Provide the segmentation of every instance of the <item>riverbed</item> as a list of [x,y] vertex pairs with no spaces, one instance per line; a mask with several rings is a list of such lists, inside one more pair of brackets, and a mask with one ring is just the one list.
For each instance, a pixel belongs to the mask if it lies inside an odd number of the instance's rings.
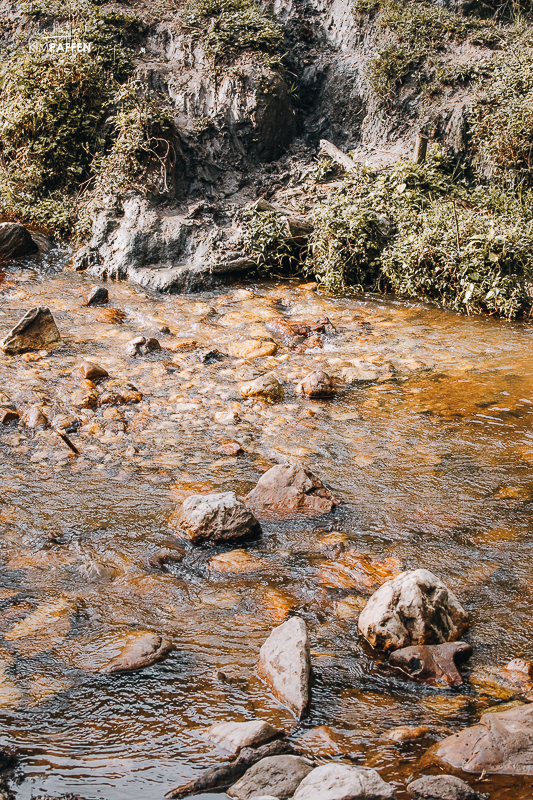
[[[320,295],[314,285],[295,282],[245,282],[194,295],[153,295],[128,283],[109,283],[109,306],[93,308],[84,305],[92,281],[68,268],[68,254],[59,252],[45,263],[3,266],[0,284],[0,337],[33,305],[49,306],[64,340],[56,349],[19,356],[0,356],[0,386],[22,411],[37,403],[49,419],[70,414],[80,423],[70,438],[81,453],[75,456],[50,427],[33,431],[22,424],[0,428],[0,634],[35,609],[62,599],[68,606],[72,626],[60,641],[46,641],[46,618],[40,650],[12,641],[0,642],[0,659],[6,667],[0,686],[0,742],[18,747],[25,779],[17,789],[19,798],[68,792],[110,800],[156,798],[225,757],[202,733],[213,722],[261,717],[290,730],[293,739],[318,726],[330,726],[339,747],[310,742],[309,755],[375,767],[405,797],[404,784],[431,743],[476,721],[491,703],[466,683],[460,690],[422,686],[395,676],[365,647],[357,633],[357,615],[369,592],[349,586],[335,568],[348,544],[378,563],[431,570],[453,590],[472,618],[467,638],[475,649],[469,666],[504,665],[512,658],[532,658],[533,542],[533,324],[449,313],[428,305],[383,296],[331,297]],[[213,568],[209,559],[236,547],[187,546],[185,558],[163,570],[148,563],[155,552],[179,544],[169,518],[188,494],[230,490],[243,497],[270,466],[290,460],[303,462],[343,501],[336,511],[321,518],[264,523],[262,537],[244,547],[252,559],[240,559],[229,572]],[[273,627],[295,612],[304,618],[311,634],[314,677],[310,713],[298,726],[254,675],[259,649]],[[172,640],[173,650],[165,660],[134,674],[93,675],[76,668],[67,653],[71,640],[139,628],[157,631]],[[142,402],[121,407],[113,420],[98,410],[72,408],[71,397],[81,383],[76,367],[85,358],[104,367],[113,378],[129,381],[143,394]],[[276,352],[261,358],[240,357],[242,342],[270,340],[267,323],[276,319],[313,323],[327,316],[337,333],[289,344],[275,338]],[[466,776],[494,800],[531,798],[531,779]],[[285,387],[285,400],[272,404],[242,399],[239,384],[273,371]],[[318,367],[338,380],[338,394],[331,400],[311,400],[294,392],[299,380]],[[391,727],[424,724],[432,731],[422,742],[400,745],[382,738]],[[125,354],[126,343],[139,334],[158,337],[162,350],[136,359]]]

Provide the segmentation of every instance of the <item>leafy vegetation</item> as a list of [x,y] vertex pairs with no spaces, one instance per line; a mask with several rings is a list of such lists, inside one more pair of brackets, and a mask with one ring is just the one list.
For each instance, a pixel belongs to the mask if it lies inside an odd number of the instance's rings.
[[[511,319],[529,310],[532,304],[529,287],[533,280],[533,191],[520,197],[497,189],[467,188],[438,148],[433,148],[425,165],[408,160],[400,162],[389,171],[377,172],[362,168],[346,177],[339,192],[333,192],[315,206],[312,215],[313,230],[305,250],[301,250],[300,270],[315,277],[327,291],[391,290],[406,296],[431,300],[458,311],[494,313]],[[254,210],[246,242],[249,251],[260,257],[258,263],[279,267],[282,250],[291,246],[288,232],[271,213]]]
[[[141,96],[138,84],[132,81],[132,50],[123,44],[124,36],[140,28],[136,20],[116,12],[101,14],[85,0],[59,1],[54,4],[62,8],[64,14],[91,11],[81,24],[56,29],[54,42],[63,33],[68,40],[83,40],[92,43],[92,52],[64,52],[61,56],[46,49],[53,37],[45,31],[36,42],[40,47],[34,50],[22,47],[0,64],[0,210],[3,215],[39,224],[64,239],[73,231],[80,209],[86,209],[104,192],[134,188],[145,191],[153,189],[156,183],[140,179],[159,169],[169,149],[170,120],[154,101]],[[33,3],[32,14],[50,13],[49,4]],[[80,233],[85,226],[78,222],[77,229]]]
[[447,43],[469,40],[475,43],[494,44],[498,42],[498,31],[493,20],[485,21],[472,17],[465,17],[425,0],[354,0],[354,11],[361,16],[373,16],[375,24],[388,38],[367,66],[367,75],[373,91],[385,101],[390,100],[397,89],[414,69],[425,60],[429,59],[433,67],[440,67],[438,53],[446,48]]
[[183,13],[183,21],[192,31],[193,35],[202,40],[207,54],[214,64],[226,63],[244,51],[249,50],[266,54],[275,54],[279,49],[283,40],[282,28],[268,15],[263,12],[256,0],[192,0]]

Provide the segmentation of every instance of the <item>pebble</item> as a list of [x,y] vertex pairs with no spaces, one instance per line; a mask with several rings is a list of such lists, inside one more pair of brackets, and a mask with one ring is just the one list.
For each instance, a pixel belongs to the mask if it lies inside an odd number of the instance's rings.
[[95,383],[99,382],[109,377],[109,373],[104,368],[89,361],[82,361],[78,367],[78,370],[84,379],[92,381]]

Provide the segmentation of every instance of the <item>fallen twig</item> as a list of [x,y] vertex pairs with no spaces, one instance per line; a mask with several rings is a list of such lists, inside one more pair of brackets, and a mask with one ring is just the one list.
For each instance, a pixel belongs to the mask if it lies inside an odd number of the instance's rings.
[[67,435],[63,433],[58,430],[55,430],[55,432],[64,442],[71,450],[71,451],[79,456],[80,452],[77,448],[72,442]]

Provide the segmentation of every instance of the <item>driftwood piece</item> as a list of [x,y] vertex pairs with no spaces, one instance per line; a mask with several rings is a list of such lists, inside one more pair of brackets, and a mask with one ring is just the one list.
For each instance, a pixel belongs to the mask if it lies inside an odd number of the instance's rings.
[[182,798],[192,795],[205,793],[214,790],[223,790],[229,787],[241,777],[251,766],[267,757],[285,754],[293,751],[290,743],[285,740],[277,740],[256,748],[247,747],[242,749],[238,757],[233,761],[223,765],[210,768],[196,779],[175,788],[166,793],[165,798]]
[[346,170],[350,171],[356,168],[357,164],[351,157],[344,153],[332,143],[324,139],[320,139],[320,150],[324,152],[332,158],[332,159]]

